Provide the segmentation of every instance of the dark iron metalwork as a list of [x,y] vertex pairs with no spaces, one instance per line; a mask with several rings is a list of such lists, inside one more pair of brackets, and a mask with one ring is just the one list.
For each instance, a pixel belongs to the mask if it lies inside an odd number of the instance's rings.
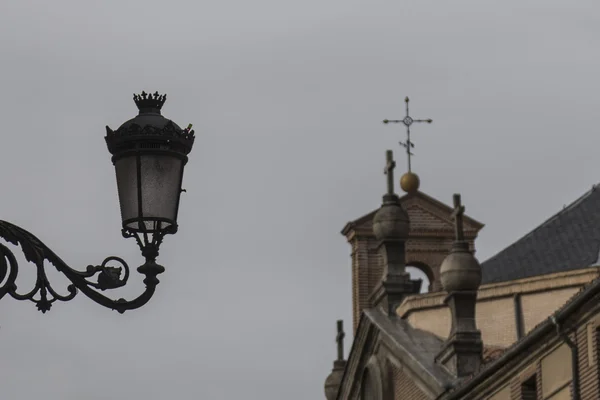
[[[164,235],[177,233],[176,221],[181,189],[183,169],[194,140],[194,132],[190,123],[184,131],[159,113],[167,95],[148,95],[143,91],[141,95],[134,95],[134,100],[140,111],[138,116],[126,122],[116,132],[107,127],[106,142],[115,165],[123,159],[135,160],[125,169],[129,174],[120,176],[117,167],[117,180],[123,220],[122,236],[126,238],[134,237],[146,262],[136,270],[145,276],[144,283],[146,287],[143,293],[133,300],[111,299],[100,292],[126,286],[130,273],[129,266],[122,258],[109,256],[99,265],[89,265],[84,272],[73,269],[35,236],[22,228],[4,221],[0,221],[0,237],[12,244],[20,247],[27,261],[36,265],[37,273],[34,289],[24,293],[19,293],[16,284],[19,268],[15,255],[6,245],[0,243],[0,300],[7,294],[18,300],[30,300],[45,314],[56,300],[67,301],[73,299],[79,291],[97,303],[120,313],[143,306],[152,298],[159,281],[156,277],[166,269],[156,262]],[[46,263],[50,263],[72,283],[67,286],[67,294],[60,294],[51,286],[46,273]],[[154,203],[162,201],[167,205],[158,211],[166,210],[172,213],[166,216],[156,212],[149,213]],[[168,182],[171,192],[164,190],[160,180],[176,177],[177,182]],[[173,164],[173,160],[178,164],[172,173],[163,173],[165,165]],[[137,214],[131,221],[126,218],[135,201]],[[156,186],[149,190],[141,186],[148,184]],[[170,201],[164,202],[162,196],[169,197]],[[146,198],[141,198],[144,191]]]
[[[114,256],[108,257],[99,265],[89,265],[85,271],[78,271],[71,268],[58,256],[34,235],[19,227],[5,221],[0,221],[0,236],[8,242],[20,246],[26,260],[35,264],[37,271],[37,276],[34,288],[26,293],[19,293],[15,282],[19,271],[18,263],[12,251],[6,246],[0,243],[0,300],[7,294],[18,300],[29,300],[35,303],[38,309],[44,313],[49,310],[56,300],[67,301],[73,299],[79,290],[91,299],[97,303],[122,313],[127,310],[136,309],[147,303],[152,296],[159,281],[157,275],[164,272],[165,268],[155,263],[158,252],[159,243],[148,245],[141,250],[147,261],[137,270],[147,277],[143,280],[147,288],[143,293],[133,300],[128,301],[122,298],[115,300],[108,298],[98,291],[120,288],[127,283],[130,273],[129,267],[123,259]],[[71,282],[67,287],[68,294],[62,295],[53,289],[47,277],[45,266],[46,261],[51,264]],[[112,262],[119,263],[121,267],[108,266]],[[97,275],[96,283],[88,279]],[[137,237],[138,243],[142,241]],[[39,299],[33,298],[39,295]]]
[[432,119],[414,119],[409,116],[409,98],[407,97],[405,98],[406,110],[406,115],[404,119],[400,120],[389,120],[387,119],[383,120],[383,124],[394,123],[401,123],[405,125],[407,130],[407,140],[404,142],[400,142],[398,143],[406,149],[408,163],[408,172],[411,173],[411,156],[415,155],[410,150],[414,148],[414,144],[410,138],[410,126],[414,123],[422,123],[420,122],[432,123]]
[[[184,168],[195,139],[191,124],[185,129],[181,129],[177,124],[161,115],[161,109],[166,100],[166,95],[159,95],[157,91],[152,95],[143,92],[139,95],[134,94],[134,100],[139,110],[138,116],[126,122],[114,131],[106,127],[107,134],[105,138],[109,152],[113,154],[112,161],[117,171],[117,181],[120,173],[127,174],[131,168],[135,170],[134,180],[138,183],[135,198],[125,198],[133,194],[127,193],[127,187],[122,188],[119,181],[119,191],[124,230],[129,234],[142,233],[147,242],[146,235],[160,232],[164,234],[172,234],[177,232],[177,218],[180,195],[183,191],[181,185]],[[168,217],[157,216],[155,210],[149,210],[147,195],[144,191],[145,170],[167,167],[175,170],[173,179],[179,181],[168,180],[160,184],[154,184],[154,190],[170,190],[161,188],[168,185],[175,193],[167,193],[166,199],[171,195],[174,202],[174,208]],[[133,210],[127,208],[126,199],[136,203]]]

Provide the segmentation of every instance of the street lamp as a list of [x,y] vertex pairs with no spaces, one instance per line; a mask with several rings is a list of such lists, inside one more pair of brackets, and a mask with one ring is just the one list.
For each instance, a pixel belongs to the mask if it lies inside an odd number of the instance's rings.
[[[0,300],[7,294],[18,300],[31,300],[44,314],[56,300],[67,301],[73,299],[79,291],[97,303],[120,312],[141,307],[151,298],[159,281],[156,276],[165,271],[164,267],[155,263],[164,235],[177,233],[177,219],[184,167],[194,142],[194,132],[189,124],[185,130],[161,115],[160,111],[166,99],[166,95],[142,93],[133,97],[140,114],[126,122],[114,131],[107,126],[105,139],[115,167],[122,220],[122,233],[125,238],[134,237],[146,262],[136,270],[144,275],[145,291],[133,300],[118,299],[114,300],[104,295],[100,291],[122,287],[128,282],[129,268],[126,262],[118,257],[107,257],[99,266],[89,265],[85,271],[74,270],[30,232],[10,223],[0,220],[0,237],[15,245],[19,245],[27,261],[34,263],[38,272],[35,287],[27,293],[18,293],[15,282],[18,274],[18,264],[14,255],[8,247],[0,242]],[[47,260],[70,281],[67,295],[61,295],[52,288],[47,278],[44,264]],[[119,263],[121,267],[108,266],[112,263]]]

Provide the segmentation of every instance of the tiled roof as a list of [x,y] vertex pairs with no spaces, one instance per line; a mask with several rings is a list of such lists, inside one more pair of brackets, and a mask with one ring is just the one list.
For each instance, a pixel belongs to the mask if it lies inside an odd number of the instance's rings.
[[599,258],[600,244],[600,188],[594,187],[573,203],[565,208],[519,240],[489,259],[482,263],[483,283],[495,283],[551,273],[584,268],[596,264]]
[[486,364],[495,360],[503,354],[506,349],[506,348],[502,347],[492,346],[486,346],[484,345],[482,357],[483,364]]

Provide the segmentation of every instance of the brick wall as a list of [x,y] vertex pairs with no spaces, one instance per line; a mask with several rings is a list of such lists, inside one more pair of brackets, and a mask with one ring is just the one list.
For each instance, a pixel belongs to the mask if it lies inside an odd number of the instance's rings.
[[[451,249],[454,239],[454,229],[447,209],[442,209],[439,204],[435,204],[424,198],[417,196],[411,198],[404,199],[402,204],[409,216],[410,224],[410,231],[406,246],[406,264],[411,265],[423,270],[430,279],[430,288],[424,288],[433,291],[441,291],[441,287],[439,270],[442,262]],[[369,297],[376,286],[381,280],[383,268],[377,248],[378,244],[372,232],[372,220],[374,212],[362,218],[348,230],[343,231],[352,247],[352,282],[353,326],[356,331],[361,311],[369,306]],[[470,244],[471,250],[474,251],[474,241],[479,229],[466,220],[465,225],[465,234]]]
[[451,323],[451,316],[449,308],[445,307],[441,307],[437,308],[429,309],[427,311],[409,314],[407,320],[413,327],[431,332],[440,337],[445,338],[449,335]]
[[407,399],[414,400],[429,400],[429,397],[423,392],[417,386],[412,379],[405,374],[398,368],[395,366],[391,366],[394,383],[394,400],[403,400]]
[[[383,270],[382,259],[378,251],[378,243],[374,236],[356,236],[351,240],[352,252],[352,286],[353,320],[354,330],[357,327],[361,311],[369,306],[369,297],[382,278]],[[424,238],[422,239],[411,239],[407,242],[406,265],[411,265],[423,270],[426,274],[432,278],[430,283],[432,292],[441,290],[439,270],[442,262],[449,253],[452,241],[438,238]],[[430,250],[436,247],[436,251]]]
[[476,306],[476,323],[478,328],[482,334],[482,339],[485,345],[500,346],[506,347],[513,343],[517,340],[516,329],[516,323],[513,298],[511,297],[501,298],[478,302]]
[[353,315],[353,327],[355,332],[356,330],[362,310],[369,307],[369,297],[375,286],[381,279],[383,273],[379,254],[376,249],[377,244],[374,237],[364,236],[355,236],[351,243],[352,247],[352,293]]
[[[505,298],[493,299],[477,303],[476,310],[476,323],[478,328],[481,332],[483,342],[487,345],[507,347],[516,340],[516,333],[514,309],[512,298]],[[447,338],[449,334],[451,326],[451,317],[449,309],[444,306],[429,309],[409,314],[407,319],[413,327],[431,332],[440,337]]]
[[600,396],[600,389],[599,385],[600,381],[599,373],[598,342],[600,339],[598,321],[592,321],[585,325],[581,326],[577,329],[577,337],[576,341],[578,345],[578,361],[580,380],[580,389],[581,400],[597,400]]
[[[583,286],[597,277],[600,269],[596,268],[584,268],[586,269],[562,272],[515,281],[484,285],[479,289],[476,311],[476,326],[481,330],[483,342],[487,345],[507,347],[517,340],[515,311],[513,298],[515,294],[520,294],[524,329],[527,333],[563,305]],[[413,327],[429,331],[443,338],[447,338],[450,330],[451,322],[449,309],[443,303],[446,293],[440,292],[416,296],[410,296],[403,302],[397,310],[398,315],[408,320]]]
[[566,303],[579,289],[578,287],[567,288],[548,291],[535,293],[524,293],[521,298],[523,311],[524,329],[526,334],[555,311]]
[[[479,387],[485,389],[472,398],[479,400],[496,400],[496,395],[504,391],[506,384],[498,388],[493,386],[497,382],[508,380],[511,393],[510,400],[523,400],[523,383],[535,376],[537,395],[536,399],[553,400],[564,400],[571,399],[573,394],[571,359],[572,355],[571,350],[563,340],[557,336],[555,332],[550,332],[539,342],[531,348],[524,351],[523,356],[525,358],[521,364],[516,364],[513,369],[489,377]],[[582,313],[579,318],[568,322],[563,328],[575,330],[568,335],[577,347],[579,375],[580,400],[595,400],[600,399],[600,381],[599,350],[600,310],[597,306],[600,296],[596,296]],[[486,387],[490,389],[489,393],[485,391]],[[497,396],[504,400],[503,396]]]

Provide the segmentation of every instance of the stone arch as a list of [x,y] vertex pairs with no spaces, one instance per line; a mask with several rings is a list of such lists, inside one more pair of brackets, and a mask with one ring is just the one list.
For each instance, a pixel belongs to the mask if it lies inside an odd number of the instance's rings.
[[360,400],[384,400],[383,395],[383,391],[382,372],[376,356],[371,356],[366,366],[361,379]]
[[382,400],[394,400],[395,396],[395,383],[394,378],[393,367],[389,359],[389,355],[386,353],[382,361],[383,364],[382,369],[383,384],[382,387]]
[[[433,269],[427,264],[423,262],[414,260],[415,261],[410,261],[406,263],[406,268],[413,268],[417,270],[422,272],[426,277],[428,281],[427,283],[423,282],[424,286],[422,288],[422,293],[424,288],[428,289],[425,291],[430,292],[433,290],[433,284],[435,280],[435,275]],[[411,272],[408,269],[407,272]]]

